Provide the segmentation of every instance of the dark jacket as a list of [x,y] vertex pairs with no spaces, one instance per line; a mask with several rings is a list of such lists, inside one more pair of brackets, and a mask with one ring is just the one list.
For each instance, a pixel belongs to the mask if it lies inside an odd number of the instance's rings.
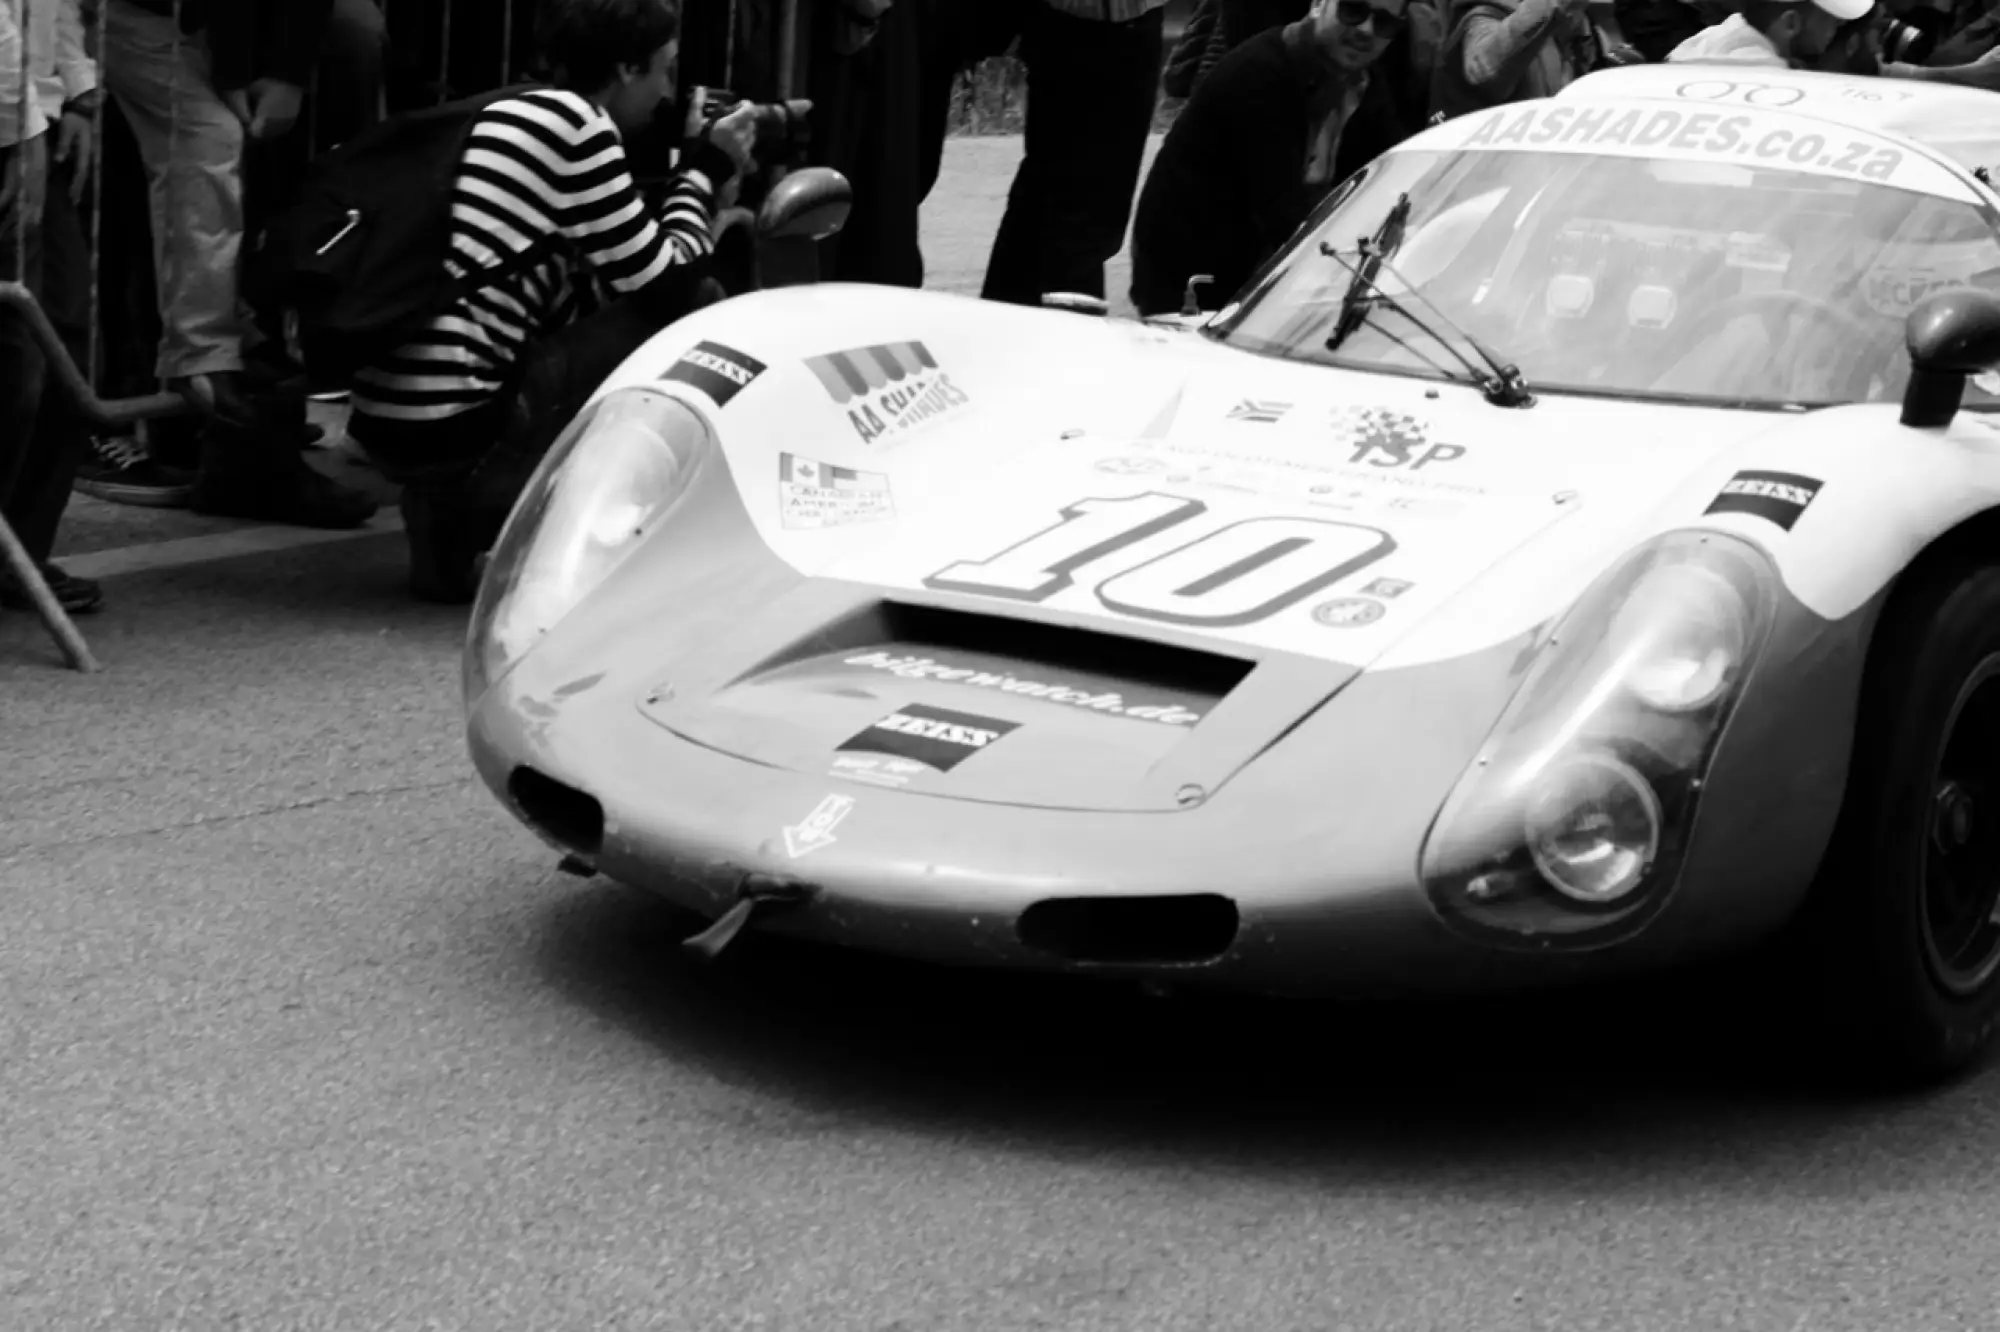
[[[1141,191],[1134,218],[1132,299],[1142,315],[1178,312],[1189,276],[1212,273],[1216,281],[1199,292],[1204,310],[1225,304],[1300,226],[1325,194],[1303,180],[1315,98],[1325,96],[1331,73],[1288,47],[1284,28],[1266,30],[1229,52],[1197,87],[1174,121]],[[1421,0],[1410,6],[1411,21],[1371,70],[1366,92],[1342,132],[1331,179],[1336,183],[1423,127],[1424,82],[1411,73],[1426,68],[1438,36],[1434,12]]]
[[1704,0],[1700,3],[1691,3],[1687,0],[1613,0],[1613,12],[1621,36],[1650,62],[1664,62],[1669,52],[1693,35],[1724,20],[1735,8],[1724,0]]
[[[333,0],[181,0],[182,30],[191,34],[199,32],[207,37],[214,85],[221,91],[233,91],[266,77],[302,86],[309,84]],[[172,16],[176,0],[130,0],[136,7],[161,16]]]
[[[1488,107],[1553,95],[1569,82],[1594,68],[1603,55],[1594,27],[1584,21],[1563,16],[1549,0],[1452,0],[1447,11],[1447,32],[1435,69],[1432,86],[1432,109],[1448,118]],[[1471,23],[1482,18],[1513,22],[1522,28],[1525,40],[1518,43],[1502,63],[1496,78],[1477,85],[1465,73],[1465,51]],[[1527,22],[1534,14],[1543,16],[1539,22]]]

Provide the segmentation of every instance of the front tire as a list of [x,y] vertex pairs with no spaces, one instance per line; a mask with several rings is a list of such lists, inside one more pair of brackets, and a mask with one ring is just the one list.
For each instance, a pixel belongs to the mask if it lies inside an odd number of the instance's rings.
[[1802,922],[1830,1052],[1847,1071],[1890,1084],[1929,1083],[1959,1072],[1981,1057],[2000,1019],[2000,568],[1954,559],[1912,570],[1878,626],[1862,696],[1847,795],[1824,872]]

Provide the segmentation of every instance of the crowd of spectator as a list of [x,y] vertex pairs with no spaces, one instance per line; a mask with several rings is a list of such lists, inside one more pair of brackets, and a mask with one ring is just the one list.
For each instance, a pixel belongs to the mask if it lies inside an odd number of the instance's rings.
[[[94,610],[102,591],[47,560],[71,487],[104,499],[321,528],[365,524],[376,502],[307,462],[322,433],[307,422],[308,387],[276,313],[246,281],[246,259],[316,158],[397,113],[492,88],[537,84],[480,112],[453,195],[449,271],[463,289],[424,329],[354,377],[350,437],[400,487],[416,593],[445,602],[469,598],[475,561],[560,423],[592,383],[655,329],[720,294],[706,271],[714,219],[754,165],[747,112],[715,118],[685,104],[692,85],[725,86],[761,101],[785,84],[779,0],[476,0],[311,0],[0,0],[0,277],[24,282],[105,397],[169,389],[187,409],[121,434],[97,434],[49,380],[23,323],[0,319],[0,508],[68,610]],[[822,277],[922,286],[917,213],[938,177],[954,82],[967,67],[1012,50],[1026,70],[1025,147],[982,283],[985,299],[1033,305],[1056,291],[1105,297],[1105,266],[1132,234],[1134,303],[1143,315],[1179,311],[1200,274],[1199,308],[1217,309],[1356,168],[1440,118],[1555,92],[1595,68],[1652,61],[1785,65],[2000,89],[2000,6],[1988,0],[1222,0],[1035,0],[798,0],[799,88],[814,103],[812,157],[849,175],[857,198],[847,228],[820,248]],[[1142,166],[1162,96],[1183,102],[1142,189]],[[679,150],[670,170],[644,171],[644,140],[663,124]],[[0,578],[0,607],[24,605],[24,590]],[[1169,45],[1168,10],[1185,19]]]

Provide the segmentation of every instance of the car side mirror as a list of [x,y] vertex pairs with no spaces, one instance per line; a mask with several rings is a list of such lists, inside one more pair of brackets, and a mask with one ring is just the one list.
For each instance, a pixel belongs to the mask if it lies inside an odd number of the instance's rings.
[[1967,376],[2000,370],[2000,298],[1974,288],[1960,288],[1936,294],[1915,307],[1906,319],[1906,344],[1913,370],[1903,399],[1902,424],[1920,429],[1947,426],[1961,405]]
[[1103,298],[1072,292],[1051,292],[1043,294],[1041,301],[1043,307],[1070,311],[1100,317],[1109,316],[1109,302]]
[[841,173],[829,167],[807,167],[788,173],[771,188],[756,215],[755,230],[759,240],[794,239],[822,240],[839,233],[848,217],[854,196],[850,181]]

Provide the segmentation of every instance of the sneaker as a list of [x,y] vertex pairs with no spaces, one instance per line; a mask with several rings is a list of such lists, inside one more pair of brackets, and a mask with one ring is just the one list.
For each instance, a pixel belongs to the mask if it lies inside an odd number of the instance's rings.
[[79,468],[72,487],[76,492],[112,503],[133,506],[164,508],[187,508],[194,488],[195,473],[155,462],[142,442],[131,436],[100,436],[92,440],[92,456]]
[[[96,581],[72,575],[53,563],[44,562],[39,567],[44,580],[64,611],[71,615],[88,614],[100,609],[104,600],[101,586]],[[0,572],[0,608],[17,611],[33,611],[35,605],[28,592],[8,573]]]

